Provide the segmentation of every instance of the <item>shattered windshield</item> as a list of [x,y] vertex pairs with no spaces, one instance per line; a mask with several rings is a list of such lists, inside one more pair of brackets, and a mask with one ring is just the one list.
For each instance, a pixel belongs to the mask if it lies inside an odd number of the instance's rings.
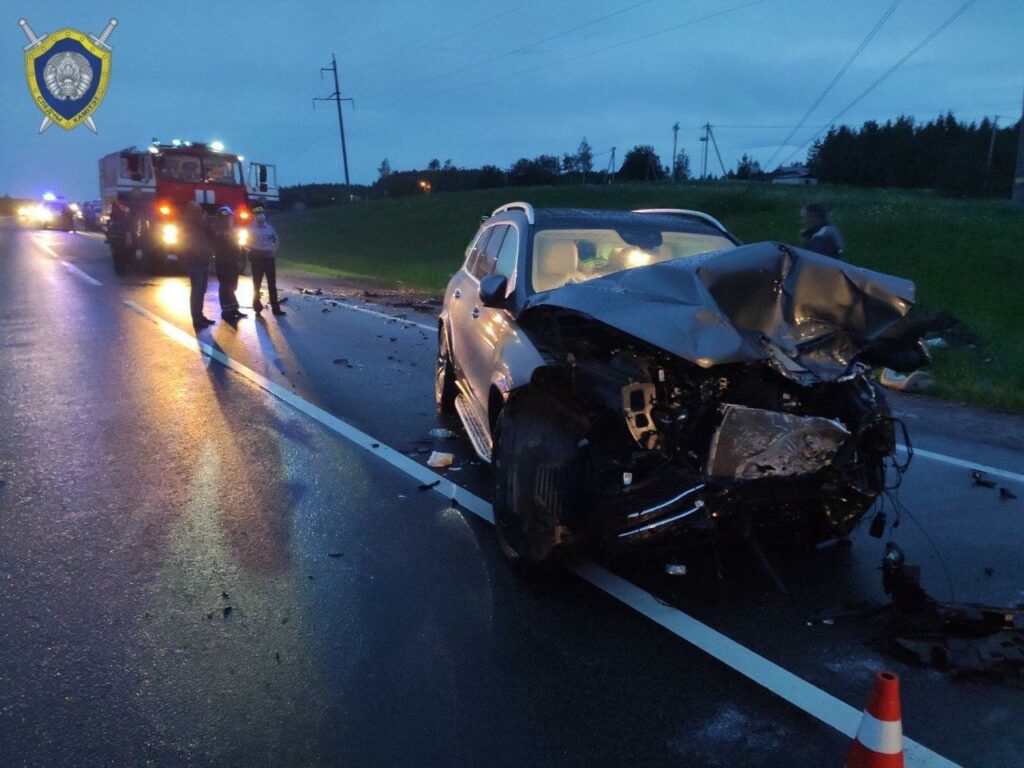
[[534,238],[533,251],[532,284],[534,292],[553,290],[569,283],[578,283],[633,268],[735,247],[727,237],[713,234],[663,230],[647,227],[629,231],[610,229],[553,229],[538,231]]

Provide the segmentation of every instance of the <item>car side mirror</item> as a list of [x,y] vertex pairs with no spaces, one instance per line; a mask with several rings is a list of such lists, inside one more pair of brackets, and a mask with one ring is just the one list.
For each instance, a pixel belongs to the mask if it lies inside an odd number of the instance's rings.
[[488,307],[494,307],[503,303],[506,297],[508,283],[506,275],[493,274],[485,277],[480,281],[479,297],[482,304]]

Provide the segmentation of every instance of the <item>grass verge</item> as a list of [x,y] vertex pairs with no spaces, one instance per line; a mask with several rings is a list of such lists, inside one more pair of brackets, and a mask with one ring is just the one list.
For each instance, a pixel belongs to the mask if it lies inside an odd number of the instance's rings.
[[927,192],[821,186],[816,188],[736,183],[694,183],[678,185],[628,185],[500,189],[364,202],[355,205],[285,213],[273,219],[282,236],[282,259],[327,274],[370,281],[376,284],[439,292],[460,264],[466,244],[476,230],[481,216],[510,200],[528,200],[538,207],[584,207],[625,209],[641,207],[686,207],[710,212],[746,242],[771,239],[795,242],[799,206],[811,199],[826,200],[847,241],[847,256],[854,264],[911,278],[918,286],[918,306],[927,310],[946,309],[962,321],[965,331],[955,345],[935,352],[936,394],[945,398],[1024,413],[1024,326],[1019,309],[1024,293],[1024,215],[1004,201],[943,199]]

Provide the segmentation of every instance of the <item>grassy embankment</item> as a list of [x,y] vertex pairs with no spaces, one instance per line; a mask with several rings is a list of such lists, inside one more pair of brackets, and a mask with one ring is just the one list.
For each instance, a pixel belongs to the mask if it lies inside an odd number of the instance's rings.
[[770,239],[795,242],[798,209],[809,197],[828,201],[846,238],[848,259],[859,265],[911,278],[918,284],[918,307],[929,310],[946,309],[963,322],[951,348],[936,350],[934,369],[937,396],[1024,413],[1024,326],[1020,309],[1024,300],[1024,214],[1002,201],[963,201],[943,199],[927,193],[833,187],[795,188],[760,184],[716,183],[679,185],[629,185],[488,190],[359,203],[351,206],[286,213],[274,218],[283,238],[281,257],[295,265],[325,274],[362,279],[381,284],[440,292],[460,262],[467,242],[478,226],[479,216],[510,200],[528,200],[538,207],[572,206],[626,209],[640,207],[685,207],[708,211],[747,242]]

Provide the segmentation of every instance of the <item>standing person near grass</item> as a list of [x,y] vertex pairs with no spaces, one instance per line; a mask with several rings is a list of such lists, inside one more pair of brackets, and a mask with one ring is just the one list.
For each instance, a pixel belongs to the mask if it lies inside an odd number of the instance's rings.
[[837,227],[830,222],[826,206],[821,203],[813,202],[807,204],[801,209],[800,216],[801,229],[800,234],[800,245],[804,248],[837,259],[844,259],[844,242],[842,236]]
[[260,300],[261,285],[265,274],[272,313],[276,316],[282,316],[286,314],[280,307],[276,278],[276,262],[275,255],[279,242],[276,231],[267,221],[265,210],[261,207],[254,208],[255,220],[249,229],[249,243],[253,288],[253,309],[258,313],[262,311],[263,305]]

